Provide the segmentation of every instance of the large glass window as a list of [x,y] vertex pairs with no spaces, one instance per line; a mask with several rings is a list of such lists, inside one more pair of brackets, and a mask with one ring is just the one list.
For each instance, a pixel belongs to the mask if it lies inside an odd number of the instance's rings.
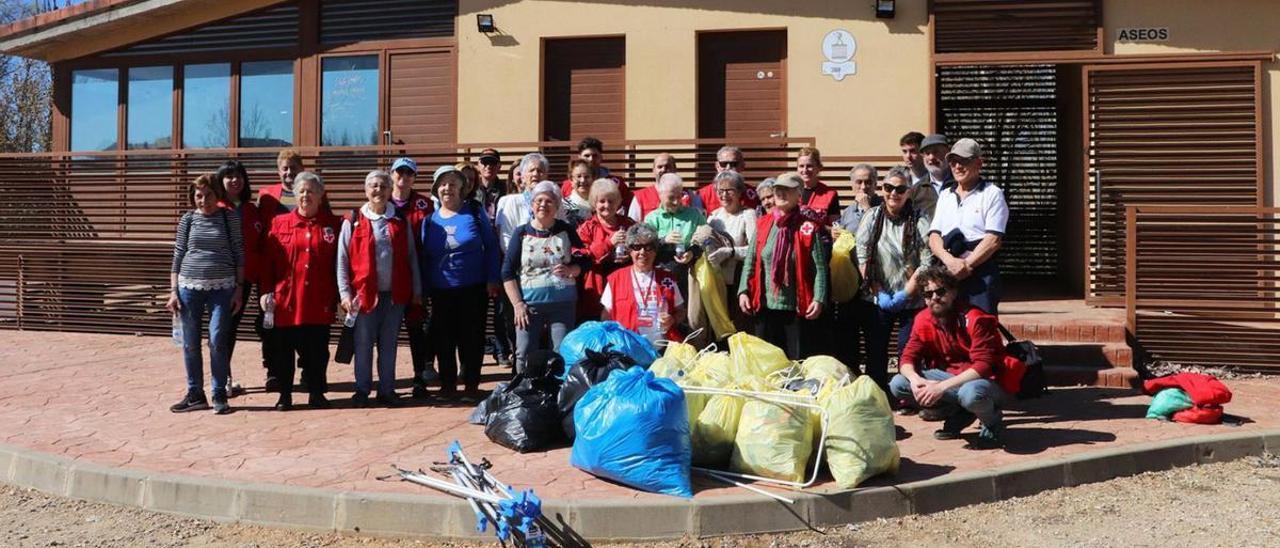
[[333,57],[324,58],[322,62],[322,111],[321,116],[322,146],[337,146],[372,145],[379,143],[378,102],[378,56]]
[[231,65],[227,63],[185,65],[183,76],[183,147],[188,148],[226,148],[230,146],[230,116],[231,100],[230,95]]
[[75,151],[111,150],[117,149],[118,122],[119,74],[118,69],[90,69],[72,71],[71,102],[71,149]]
[[290,146],[294,143],[293,129],[294,93],[292,61],[243,62],[241,66],[239,135],[241,147],[271,147]]
[[173,106],[173,66],[159,66],[157,67],[134,67],[128,69],[127,142],[127,149],[143,149],[172,148]]

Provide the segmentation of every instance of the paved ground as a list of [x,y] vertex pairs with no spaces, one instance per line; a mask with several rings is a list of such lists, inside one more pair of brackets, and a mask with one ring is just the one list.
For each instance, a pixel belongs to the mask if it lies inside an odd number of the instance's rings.
[[[251,393],[232,400],[237,412],[223,417],[204,412],[173,415],[166,408],[183,394],[183,377],[179,350],[161,338],[2,331],[0,335],[0,442],[99,464],[244,481],[364,491],[424,493],[423,487],[378,481],[392,463],[417,469],[441,458],[447,443],[459,439],[472,457],[488,456],[501,477],[516,487],[533,487],[543,499],[658,498],[594,478],[568,466],[568,448],[522,456],[487,442],[481,428],[467,424],[468,406],[417,406],[391,410],[338,408],[324,411],[300,409],[285,414],[270,410],[276,395],[261,392],[262,369],[255,364],[256,344],[242,344],[233,366]],[[912,417],[900,418],[903,467],[898,477],[875,480],[871,484],[898,483],[1148,441],[1239,431],[1229,426],[1189,426],[1142,419],[1149,399],[1131,392],[1109,389],[1082,388],[1057,390],[1010,413],[1007,451],[965,451],[958,442],[935,442],[929,433],[938,426]],[[1280,427],[1280,411],[1273,406],[1280,396],[1280,382],[1249,378],[1229,383],[1236,395],[1227,412],[1248,418],[1244,430]],[[332,398],[341,405],[352,389],[350,366],[331,366]],[[713,497],[742,491],[714,484],[699,485],[698,497]],[[504,376],[497,368],[487,368],[490,383]],[[401,357],[400,375],[409,376],[407,357]]]
[[[1191,467],[1046,492],[1030,497],[972,506],[926,516],[916,516],[831,528],[816,532],[671,541],[657,544],[663,548],[758,547],[803,546],[807,548],[861,546],[959,546],[981,548],[994,546],[1078,547],[1083,546],[1280,546],[1280,459],[1251,457],[1239,461]],[[400,548],[430,546],[494,546],[464,543],[435,544],[415,539],[390,539],[332,533],[312,533],[180,517],[125,507],[60,498],[17,488],[0,486],[0,545],[20,547],[71,546],[116,547],[132,546],[181,547],[299,546],[333,548]]]

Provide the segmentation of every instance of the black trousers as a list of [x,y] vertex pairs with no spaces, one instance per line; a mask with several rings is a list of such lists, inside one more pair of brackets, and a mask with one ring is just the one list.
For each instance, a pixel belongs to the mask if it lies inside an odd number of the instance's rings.
[[828,330],[829,338],[829,353],[850,369],[851,374],[857,376],[863,353],[863,342],[868,337],[867,332],[860,321],[866,307],[875,307],[859,298],[855,298],[848,302],[835,304],[833,308]]
[[411,305],[406,312],[403,324],[407,334],[414,376],[413,380],[414,386],[426,386],[423,377],[423,372],[434,358],[434,352],[428,332],[429,320],[429,310],[413,311],[415,306]]
[[442,392],[456,391],[458,376],[458,366],[461,361],[463,381],[468,391],[477,388],[480,383],[483,358],[485,329],[484,323],[488,302],[487,284],[477,284],[472,286],[434,291],[431,296],[431,341],[435,350]]
[[303,381],[312,395],[321,395],[327,392],[327,368],[330,357],[330,325],[305,325],[299,326],[274,328],[273,357],[271,361],[274,371],[272,376],[280,380],[281,398],[290,397],[292,393],[295,371],[298,367],[302,368]]
[[492,303],[494,319],[494,351],[499,356],[513,357],[515,349],[515,337],[514,314],[513,306],[503,290],[498,296],[491,299]]
[[757,313],[757,322],[755,326],[755,336],[783,349],[790,360],[802,360],[817,353],[818,341],[821,336],[820,320],[804,320],[793,310],[784,311],[765,309]]
[[886,393],[890,395],[889,388],[888,363],[890,355],[890,342],[895,326],[898,332],[898,338],[895,352],[891,355],[900,357],[911,332],[918,309],[895,312],[887,312],[872,304],[858,299],[864,305],[860,310],[859,322],[862,330],[867,339],[867,358],[864,373],[871,377]]

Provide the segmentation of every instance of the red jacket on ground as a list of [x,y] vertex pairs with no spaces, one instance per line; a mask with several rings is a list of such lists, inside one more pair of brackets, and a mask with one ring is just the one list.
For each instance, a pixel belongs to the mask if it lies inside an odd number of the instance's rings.
[[[617,270],[608,276],[612,297],[613,307],[611,318],[630,331],[638,331],[639,306],[635,299],[632,266]],[[665,304],[668,313],[674,315],[676,307],[675,301],[676,281],[666,270],[655,268],[654,273],[654,289]],[[674,325],[664,335],[667,340],[679,341],[683,340]],[[653,322],[658,322],[659,318],[654,318]]]
[[[352,232],[348,252],[352,275],[351,284],[359,303],[360,313],[370,314],[376,307],[379,295],[375,237],[371,222],[357,210],[347,218],[352,224]],[[394,304],[406,305],[413,299],[412,272],[409,256],[409,238],[407,221],[397,216],[390,219],[388,223],[388,229],[392,250],[392,299]]]
[[583,285],[578,300],[578,316],[580,320],[594,320],[599,318],[603,307],[600,302],[607,276],[629,263],[618,263],[615,259],[615,246],[609,241],[618,230],[624,231],[637,222],[623,215],[616,216],[618,226],[613,228],[608,227],[595,216],[590,217],[577,228],[578,234],[592,258],[592,266],[582,274]]
[[[700,188],[697,192],[705,208],[708,215],[718,209],[722,206],[714,183],[710,183]],[[751,209],[758,207],[759,203],[759,198],[754,186],[748,184],[741,198],[741,202],[744,208]]]
[[1175,422],[1206,424],[1217,424],[1221,422],[1223,411],[1222,405],[1230,402],[1233,393],[1220,381],[1213,376],[1197,373],[1181,373],[1144,381],[1144,390],[1149,396],[1167,388],[1180,388],[1186,392],[1194,404],[1192,408],[1175,413],[1172,418]]
[[913,364],[919,370],[929,368],[943,369],[954,375],[958,375],[969,369],[977,371],[980,377],[996,381],[1008,394],[1015,395],[1019,390],[1021,381],[1026,369],[1025,364],[1006,353],[998,328],[998,318],[966,303],[956,303],[965,309],[962,320],[949,326],[941,325],[928,308],[921,310],[915,318],[909,339],[904,348],[900,362]]
[[261,288],[274,294],[275,310],[275,324],[281,328],[303,325],[329,325],[334,319],[338,296],[336,265],[341,219],[323,209],[311,218],[302,217],[297,210],[274,218],[263,246],[263,260],[261,271]]

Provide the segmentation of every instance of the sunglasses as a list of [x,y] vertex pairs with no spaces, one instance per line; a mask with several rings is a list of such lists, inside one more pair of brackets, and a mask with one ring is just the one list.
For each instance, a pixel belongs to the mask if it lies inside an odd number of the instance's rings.
[[740,162],[736,161],[717,161],[719,167],[724,168],[737,168]]
[[658,248],[655,243],[651,243],[647,244],[633,244],[628,246],[630,250],[635,251],[654,251]]
[[930,299],[940,299],[946,295],[948,291],[945,287],[939,287],[933,290],[922,290],[922,297],[927,300]]
[[899,194],[903,194],[907,193],[910,189],[910,185],[893,185],[886,183],[881,185],[881,187],[886,194],[895,193]]
[[495,166],[499,165],[500,161],[494,158],[480,158],[480,164],[487,166]]

